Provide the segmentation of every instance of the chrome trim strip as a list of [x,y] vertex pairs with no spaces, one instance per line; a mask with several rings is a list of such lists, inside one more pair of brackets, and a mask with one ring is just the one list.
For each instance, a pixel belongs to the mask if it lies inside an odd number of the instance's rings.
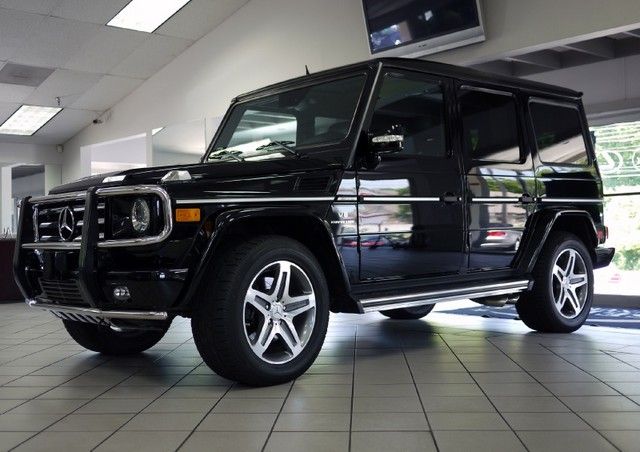
[[539,198],[539,201],[545,203],[587,203],[591,204],[598,203],[603,203],[603,200],[599,198]]
[[471,199],[471,202],[476,203],[518,203],[522,201],[521,198],[515,197],[475,197]]
[[476,298],[501,295],[523,291],[528,289],[530,282],[529,280],[519,280],[506,283],[484,285],[469,287],[464,290],[456,289],[452,289],[395,296],[364,299],[359,300],[364,312],[380,311],[386,309],[391,309],[420,306],[425,305],[448,301],[454,301],[469,298]]
[[361,199],[365,202],[441,202],[441,197],[418,197],[400,196],[394,197],[372,196],[365,196]]
[[334,201],[334,197],[254,197],[252,198],[212,198],[190,199],[180,199],[176,200],[176,205],[193,204],[224,204],[247,203],[274,202],[311,202]]
[[[109,197],[122,195],[141,194],[155,194],[161,198],[164,222],[163,230],[157,235],[130,239],[107,240],[96,243],[99,248],[108,248],[132,246],[141,246],[159,243],[165,240],[170,235],[173,228],[172,206],[170,197],[164,189],[158,186],[150,186],[143,185],[139,186],[128,186],[101,188],[95,191],[97,196]],[[35,243],[25,243],[21,246],[26,249],[43,249],[58,250],[81,249],[81,243],[77,242],[37,242]],[[79,199],[80,195],[83,200],[86,196],[86,192],[34,198],[29,201],[38,204]]]
[[358,197],[356,196],[349,196],[340,195],[336,196],[336,202],[356,202],[358,201]]
[[168,319],[168,313],[163,311],[105,311],[94,308],[87,308],[71,306],[57,305],[48,301],[43,301],[32,299],[26,300],[28,307],[38,308],[56,313],[57,312],[91,316],[96,317],[110,319],[146,320],[158,320],[162,321]]

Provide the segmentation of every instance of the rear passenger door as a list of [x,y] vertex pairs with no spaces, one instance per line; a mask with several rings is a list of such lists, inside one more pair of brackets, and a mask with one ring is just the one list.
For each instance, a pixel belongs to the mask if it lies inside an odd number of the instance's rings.
[[460,134],[467,188],[468,268],[470,272],[486,270],[508,269],[512,264],[519,246],[528,216],[533,212],[536,190],[532,159],[524,137],[524,103],[517,92],[459,83],[457,90]]

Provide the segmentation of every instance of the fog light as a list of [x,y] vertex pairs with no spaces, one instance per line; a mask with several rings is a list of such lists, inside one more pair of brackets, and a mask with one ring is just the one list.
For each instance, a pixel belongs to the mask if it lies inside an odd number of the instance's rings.
[[113,297],[118,301],[126,301],[130,299],[130,292],[127,286],[118,286],[113,289]]

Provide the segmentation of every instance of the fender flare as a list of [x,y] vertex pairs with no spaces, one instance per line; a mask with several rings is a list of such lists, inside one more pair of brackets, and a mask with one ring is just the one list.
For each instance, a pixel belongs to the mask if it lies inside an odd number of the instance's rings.
[[240,222],[251,219],[286,217],[303,217],[311,220],[319,226],[326,242],[331,244],[329,251],[330,259],[339,265],[341,281],[347,293],[350,293],[350,283],[344,263],[335,245],[329,224],[313,212],[300,206],[289,206],[285,207],[251,207],[228,210],[220,213],[215,217],[213,232],[208,241],[204,252],[196,266],[188,288],[179,304],[180,308],[188,310],[193,307],[193,303],[200,288],[202,280],[213,260],[216,252],[225,236],[227,236],[233,227]]
[[[557,208],[541,210],[533,214],[527,222],[526,231],[529,233],[523,237],[522,245],[516,258],[515,268],[518,274],[531,274],[539,256],[550,234],[557,222],[560,218],[575,217],[588,224],[588,232],[596,246],[598,242],[597,233],[597,229],[592,217],[587,211],[575,209],[560,209]],[[590,247],[589,244],[585,244],[594,257],[595,247]]]

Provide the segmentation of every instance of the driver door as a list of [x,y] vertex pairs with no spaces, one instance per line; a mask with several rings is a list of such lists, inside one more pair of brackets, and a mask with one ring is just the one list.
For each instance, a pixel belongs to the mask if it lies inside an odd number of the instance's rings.
[[391,130],[404,136],[404,148],[400,152],[380,155],[377,163],[358,169],[358,226],[360,253],[360,281],[455,275],[462,271],[465,248],[463,200],[463,187],[458,159],[454,153],[448,123],[448,100],[452,87],[450,80],[408,71],[390,70],[384,75],[369,128],[370,135],[382,135]]

